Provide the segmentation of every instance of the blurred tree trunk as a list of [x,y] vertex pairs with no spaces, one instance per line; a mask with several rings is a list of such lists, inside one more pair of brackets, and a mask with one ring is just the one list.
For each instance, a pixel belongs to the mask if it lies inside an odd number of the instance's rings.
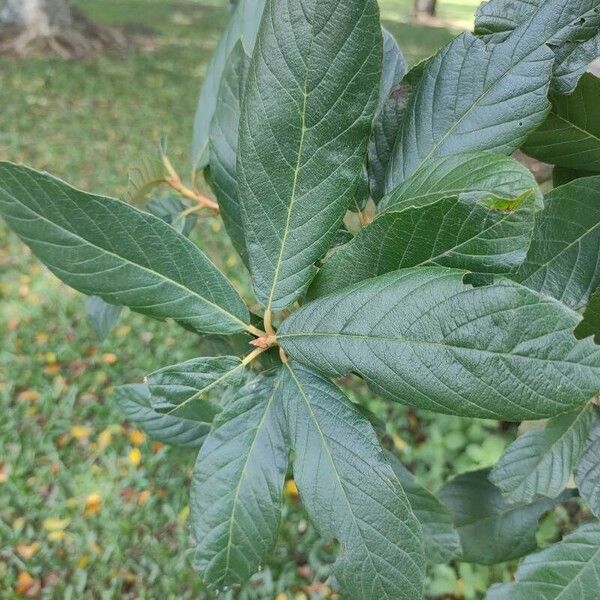
[[436,12],[437,0],[414,0],[414,10],[417,15],[421,14],[422,15],[434,16]]
[[93,23],[72,6],[71,0],[0,0],[0,51],[20,56],[51,53],[64,57],[82,57],[107,48],[122,48],[126,45],[123,36],[110,28]]

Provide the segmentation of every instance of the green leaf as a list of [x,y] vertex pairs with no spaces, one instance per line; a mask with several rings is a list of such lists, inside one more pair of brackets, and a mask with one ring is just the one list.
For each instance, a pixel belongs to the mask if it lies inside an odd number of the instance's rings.
[[438,494],[438,498],[450,511],[460,536],[463,561],[489,565],[519,558],[537,549],[536,534],[539,517],[557,504],[555,500],[541,499],[529,504],[508,504],[499,491],[488,479],[489,470],[480,470],[459,475],[444,485]]
[[146,207],[146,211],[156,216],[170,225],[179,233],[187,237],[195,226],[197,222],[197,216],[194,214],[189,214],[183,217],[182,213],[188,208],[180,199],[173,197],[158,197],[151,199]]
[[102,298],[95,296],[87,296],[85,301],[88,319],[88,321],[98,340],[102,342],[107,338],[118,322],[124,307],[106,303]]
[[402,183],[382,200],[379,206],[381,212],[390,209],[398,210],[411,206],[420,207],[451,196],[464,196],[473,200],[479,200],[493,196],[504,198],[517,198],[527,191],[535,190],[536,208],[543,208],[543,196],[532,173],[525,167],[513,158],[488,152],[474,152],[453,155],[434,160],[426,167]]
[[576,310],[583,307],[587,302],[590,295],[600,283],[600,262],[596,260],[600,249],[600,175],[576,180],[553,190],[545,197],[546,209],[537,214],[532,243],[526,259],[514,278],[530,288],[557,299]]
[[133,166],[129,170],[129,182],[127,191],[125,195],[125,200],[134,205],[144,199],[149,192],[157,186],[165,182],[166,173],[164,164],[159,156],[151,156],[145,155]]
[[580,339],[590,336],[594,336],[595,342],[600,345],[600,288],[596,288],[596,289],[590,298],[583,315],[583,319],[576,329],[574,334]]
[[371,279],[305,305],[282,323],[277,336],[280,344],[289,355],[307,366],[336,377],[352,372],[362,376],[376,392],[402,403],[448,414],[508,420],[536,419],[568,412],[586,402],[600,390],[600,351],[591,340],[577,341],[572,332],[580,316],[552,299],[544,298],[522,286],[501,278],[496,285],[473,287],[462,282],[467,272],[442,268],[420,267],[401,270]]
[[551,97],[552,109],[544,123],[528,137],[522,150],[529,155],[547,163],[578,170],[596,172],[600,171],[600,107],[597,102],[600,97],[600,79],[589,73],[583,75],[574,92],[567,96],[555,95]]
[[488,273],[507,273],[517,269],[525,258],[533,230],[534,192],[527,192],[515,200],[504,200],[492,197],[480,201],[450,197],[419,208],[389,209],[360,231],[352,241],[334,253],[320,270],[309,290],[309,296],[317,297],[332,293],[357,282],[403,268],[425,265],[438,265]]
[[117,200],[82,192],[49,175],[9,163],[0,163],[0,213],[9,225],[56,276],[75,289],[87,295],[95,295],[112,304],[129,306],[133,310],[158,319],[171,318],[191,329],[212,333],[231,333],[243,330],[249,321],[248,311],[239,295],[208,258],[192,243],[160,219]]
[[379,107],[374,119],[368,149],[368,170],[371,196],[377,204],[384,196],[387,170],[401,125],[411,97],[420,81],[424,69],[429,61],[423,61],[408,72],[404,78],[390,90],[384,103]]
[[210,140],[210,170],[212,187],[215,193],[226,230],[235,248],[246,265],[248,265],[248,255],[239,197],[239,192],[236,172],[240,115],[240,107],[250,59],[246,53],[241,40],[234,48],[224,72],[218,95],[217,105],[211,127]]
[[419,484],[410,471],[392,454],[388,452],[388,457],[393,470],[406,494],[412,508],[422,527],[425,547],[425,556],[428,564],[437,564],[448,563],[461,555],[461,548],[459,535],[452,522],[452,517],[448,511],[433,494]]
[[217,107],[219,90],[224,71],[230,59],[231,53],[240,38],[247,54],[251,54],[263,13],[266,0],[239,0],[228,25],[212,57],[202,84],[194,124],[192,155],[192,163],[194,170],[200,170],[209,164],[209,143],[211,124]]
[[425,167],[431,160],[459,153],[480,150],[489,150],[508,155],[520,146],[530,132],[543,122],[549,107],[547,95],[554,55],[545,44],[544,31],[550,5],[555,5],[558,0],[550,0],[532,19],[520,27],[502,44],[487,45],[479,38],[469,33],[462,34],[440,51],[426,67],[420,84],[410,100],[388,169],[386,191],[390,191],[411,175]]
[[197,545],[195,561],[205,584],[212,589],[221,589],[226,586],[242,584],[259,569],[275,545],[281,513],[281,496],[288,460],[288,451],[284,434],[283,411],[279,376],[259,376],[239,390],[216,421],[199,454],[194,472],[191,490],[191,526]]
[[588,434],[598,420],[598,416],[592,405],[588,404],[572,412],[554,418],[541,427],[534,427],[519,437],[510,445],[492,470],[490,477],[491,482],[499,488],[509,503],[529,503],[539,496],[555,498],[562,492],[571,476],[584,449]]
[[[575,480],[580,494],[592,512],[596,517],[600,518],[600,425],[597,423],[590,433],[587,441],[587,445],[581,457],[575,473]],[[593,409],[596,414],[596,420],[600,419],[600,412],[598,408],[594,407]]]
[[362,600],[413,600],[422,596],[424,573],[424,558],[421,529],[398,480],[384,456],[371,425],[336,385],[300,365],[288,364],[283,375],[282,391],[294,454],[293,473],[303,504],[310,518],[323,537],[337,539],[342,547],[333,570],[343,593]]
[[205,396],[209,391],[227,385],[240,385],[244,374],[244,365],[240,358],[233,356],[195,358],[179,364],[163,368],[147,376],[145,383],[150,391],[152,407],[158,412],[182,416],[187,415],[190,411],[197,414],[203,412],[207,415],[205,420],[212,421],[218,410]]
[[[598,0],[563,0],[555,5],[555,10],[560,10],[561,14],[573,18],[567,27],[554,27],[555,19],[550,16],[545,28],[550,30],[547,40],[555,55],[554,75],[552,84],[555,91],[564,94],[571,93],[578,81],[589,65],[600,53],[600,13]],[[529,20],[546,0],[491,0],[480,5],[475,16],[475,34],[486,36],[486,40],[494,42],[502,41],[513,30],[523,23]]]
[[394,87],[400,83],[406,72],[406,63],[397,42],[394,37],[389,31],[382,27],[383,45],[383,58],[378,110],[382,109]]
[[565,168],[566,167],[555,166],[552,173],[552,182],[554,187],[558,187],[566,184],[576,179],[589,176],[593,174],[599,174],[587,171]]
[[149,436],[156,440],[170,445],[199,448],[210,431],[211,422],[202,420],[201,416],[191,414],[185,417],[161,414],[153,409],[150,402],[150,393],[146,385],[140,384],[135,384],[117,387],[114,392],[114,398],[128,420],[134,425],[145,431]]
[[485,600],[530,600],[539,598],[546,600],[597,600],[600,587],[600,522],[591,522],[581,526],[574,532],[564,537],[562,541],[524,559],[515,575],[516,582],[512,584],[497,585],[492,587],[487,595]]
[[329,249],[358,185],[378,96],[382,59],[382,45],[377,0],[307,0],[303,2],[271,0],[267,7],[248,75],[240,125],[238,180],[254,287],[260,302],[270,309],[282,309],[294,302],[305,290],[315,272],[314,264]]

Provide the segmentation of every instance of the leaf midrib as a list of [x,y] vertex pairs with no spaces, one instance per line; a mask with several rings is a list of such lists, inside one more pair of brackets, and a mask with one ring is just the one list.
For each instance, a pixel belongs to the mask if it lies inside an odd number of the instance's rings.
[[[140,269],[162,280],[182,289],[188,294],[197,298],[202,302],[216,309],[224,314],[233,321],[241,324],[245,330],[246,323],[228,311],[200,295],[184,285],[150,268],[143,266],[89,241],[78,233],[73,232],[46,217],[33,208],[19,200],[5,190],[4,193],[11,198],[14,203],[21,206],[32,213],[38,218],[68,235],[83,242],[99,251],[104,253],[137,269]],[[4,172],[10,177],[19,185],[22,185],[12,174]],[[205,257],[212,268],[217,269],[206,256]],[[68,193],[67,194],[70,200],[77,203]],[[144,217],[152,217],[152,215],[147,215],[142,213]],[[133,211],[137,208],[129,206]],[[97,196],[90,195],[94,200]],[[33,195],[27,192],[30,197]]]

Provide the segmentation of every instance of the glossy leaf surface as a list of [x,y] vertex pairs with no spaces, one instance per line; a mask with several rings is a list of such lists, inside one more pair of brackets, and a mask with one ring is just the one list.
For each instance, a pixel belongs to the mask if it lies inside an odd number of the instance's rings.
[[217,419],[198,456],[191,486],[191,526],[197,545],[195,561],[205,584],[212,589],[219,590],[230,585],[242,584],[259,569],[275,545],[280,520],[282,491],[288,460],[285,439],[279,376],[259,376],[238,391]]
[[269,309],[284,309],[302,294],[315,272],[314,264],[329,249],[359,183],[371,125],[378,98],[382,60],[382,45],[377,0],[269,0],[248,74],[240,124],[238,178],[251,270],[257,297]]
[[85,301],[88,319],[88,321],[97,338],[100,342],[104,341],[109,335],[118,322],[122,312],[123,306],[117,306],[107,303],[98,296],[88,296]]
[[570,413],[556,417],[541,427],[533,427],[510,444],[490,474],[490,479],[502,492],[509,503],[529,503],[539,496],[555,498],[562,492],[571,476],[584,449],[589,433],[596,423],[600,422],[594,407],[590,404]]
[[343,593],[364,600],[411,600],[421,597],[424,577],[424,559],[421,529],[399,482],[384,456],[371,425],[336,386],[312,371],[298,365],[285,366],[282,389],[294,458],[293,466],[294,476],[304,506],[321,535],[339,541],[341,550],[333,569]]
[[575,180],[550,192],[545,199],[546,209],[537,215],[532,243],[523,266],[519,270],[515,278],[526,286],[559,300],[572,308],[579,309],[586,304],[591,294],[600,282],[600,263],[597,259],[600,249],[600,175]]
[[112,304],[129,306],[133,310],[158,319],[171,318],[196,331],[230,333],[243,330],[249,319],[248,311],[239,295],[208,258],[192,243],[160,219],[117,200],[82,192],[55,178],[28,168],[7,163],[0,163],[0,213],[9,225],[56,276],[75,289],[87,295],[95,295]]
[[364,378],[375,391],[402,403],[450,414],[509,420],[536,419],[568,412],[586,402],[600,390],[600,350],[589,340],[577,341],[572,332],[581,318],[562,304],[540,296],[524,287],[505,280],[493,285],[475,288],[462,282],[466,272],[442,268],[419,267],[401,270],[371,279],[305,305],[283,323],[278,332],[279,343],[289,355],[304,364],[337,378],[352,371]]

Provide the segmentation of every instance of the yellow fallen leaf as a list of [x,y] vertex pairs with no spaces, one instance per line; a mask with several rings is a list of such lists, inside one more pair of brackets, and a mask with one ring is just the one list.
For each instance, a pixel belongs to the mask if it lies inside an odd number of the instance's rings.
[[30,544],[18,544],[16,547],[16,551],[19,556],[25,560],[29,560],[40,550],[40,545],[37,541]]
[[293,498],[297,498],[299,494],[297,486],[294,480],[288,480],[285,485],[285,491],[289,496]]
[[91,431],[89,427],[81,425],[75,425],[71,427],[70,432],[73,438],[80,441],[89,438]]
[[38,332],[35,336],[35,341],[38,345],[42,345],[48,342],[49,338],[48,334],[44,332]]
[[102,502],[100,494],[95,492],[88,495],[86,499],[84,513],[87,518],[96,514],[100,511]]
[[190,511],[189,506],[186,506],[179,512],[178,519],[181,523],[185,523],[187,520],[189,516]]
[[124,337],[128,335],[131,331],[131,326],[125,325],[118,327],[114,332],[117,337]]
[[19,393],[17,397],[18,400],[23,401],[35,402],[35,401],[39,400],[40,396],[39,392],[30,388],[29,390],[25,390]]
[[81,569],[85,569],[88,565],[90,562],[91,557],[87,554],[84,554],[79,558],[78,563],[78,568]]
[[394,447],[399,451],[400,451],[404,450],[407,446],[407,444],[399,435],[395,434],[392,437]]
[[274,600],[288,600],[288,598],[287,594],[283,593],[279,593],[276,597],[276,599]]
[[110,444],[112,440],[112,432],[110,428],[106,428],[98,435],[97,446],[99,451],[104,451]]
[[19,595],[25,595],[33,586],[35,582],[33,578],[25,571],[21,571],[18,575],[17,581],[15,587],[15,593]]
[[129,453],[129,460],[132,465],[136,467],[140,465],[142,458],[141,451],[137,448],[132,448]]
[[111,365],[115,364],[118,360],[118,357],[113,353],[104,353],[102,357],[102,361],[104,364]]
[[65,519],[53,518],[48,518],[43,521],[43,526],[45,530],[52,531],[61,531],[67,528],[70,523],[70,519],[66,518]]
[[62,541],[64,540],[66,536],[65,532],[61,530],[56,530],[58,531],[50,531],[47,535],[48,540],[51,541],[55,542]]
[[138,503],[141,505],[145,504],[149,500],[151,495],[149,490],[144,490],[139,493],[138,498]]
[[53,364],[57,362],[57,357],[55,353],[53,352],[48,352],[44,354],[45,362],[48,364]]
[[144,441],[145,440],[145,436],[143,432],[139,430],[135,429],[129,433],[129,437],[132,444],[136,446],[140,446]]

